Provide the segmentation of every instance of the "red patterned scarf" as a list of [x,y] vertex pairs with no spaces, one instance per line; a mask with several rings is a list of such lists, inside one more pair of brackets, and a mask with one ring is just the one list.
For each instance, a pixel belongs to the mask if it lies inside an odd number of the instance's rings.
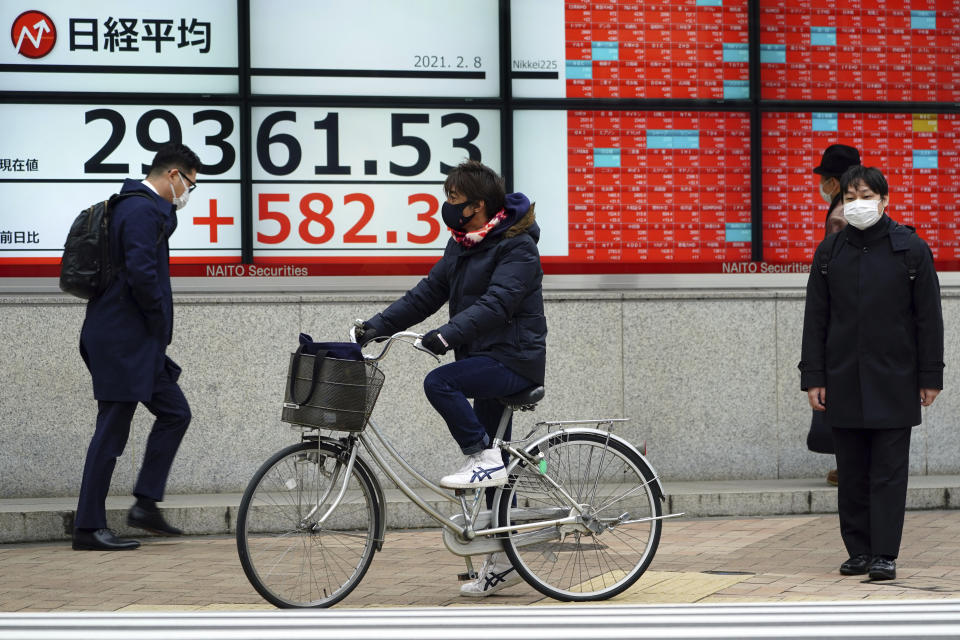
[[458,231],[451,229],[451,233],[455,241],[460,244],[465,248],[470,248],[480,243],[488,233],[496,227],[500,222],[506,218],[505,210],[503,208],[481,228],[475,231],[467,232]]

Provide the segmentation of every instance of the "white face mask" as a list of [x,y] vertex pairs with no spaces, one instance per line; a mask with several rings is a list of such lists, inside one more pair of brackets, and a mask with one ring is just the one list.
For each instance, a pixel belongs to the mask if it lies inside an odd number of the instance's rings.
[[829,205],[832,201],[834,196],[824,190],[824,185],[826,181],[822,181],[819,186],[820,195],[824,201]]
[[870,227],[880,220],[881,214],[879,207],[879,201],[875,200],[871,200],[857,199],[857,200],[846,203],[843,211],[844,217],[849,224],[860,230],[863,230]]
[[190,196],[190,192],[187,186],[184,182],[183,177],[178,174],[182,186],[184,186],[184,191],[180,197],[176,196],[173,184],[171,182],[171,190],[173,195],[172,204],[179,210],[186,206]]

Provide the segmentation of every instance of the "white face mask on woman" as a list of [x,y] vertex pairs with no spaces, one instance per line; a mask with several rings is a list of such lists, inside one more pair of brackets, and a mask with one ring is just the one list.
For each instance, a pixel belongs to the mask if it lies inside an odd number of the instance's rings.
[[175,205],[177,210],[181,209],[187,204],[190,195],[190,191],[184,182],[183,177],[178,174],[181,184],[185,188],[181,196],[177,197],[175,191],[172,181],[171,184],[171,190],[173,195],[172,204]]
[[843,215],[848,223],[859,230],[863,230],[870,227],[880,220],[881,214],[879,207],[880,202],[876,200],[870,200],[858,199],[844,204]]

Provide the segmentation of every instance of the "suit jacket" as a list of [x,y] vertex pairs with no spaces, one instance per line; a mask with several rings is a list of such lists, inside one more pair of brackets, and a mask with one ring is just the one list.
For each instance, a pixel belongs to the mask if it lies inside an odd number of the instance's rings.
[[111,259],[119,271],[103,295],[88,301],[80,341],[80,353],[93,377],[94,398],[105,401],[147,401],[152,397],[156,377],[165,367],[175,381],[180,370],[165,354],[166,346],[172,341],[173,316],[168,239],[177,226],[176,208],[138,180],[126,179],[120,192],[143,191],[150,198],[134,197],[121,200],[112,211],[109,233]]

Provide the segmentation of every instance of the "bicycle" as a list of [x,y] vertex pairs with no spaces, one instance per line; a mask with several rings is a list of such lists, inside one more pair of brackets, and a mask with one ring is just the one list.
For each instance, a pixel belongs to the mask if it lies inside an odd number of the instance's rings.
[[[375,464],[410,500],[440,524],[447,550],[465,558],[467,569],[460,579],[476,579],[470,556],[503,551],[526,582],[546,596],[563,601],[603,600],[621,593],[637,581],[652,561],[659,543],[663,519],[682,515],[661,513],[665,495],[661,481],[642,453],[611,430],[625,418],[540,422],[522,440],[501,440],[514,411],[532,411],[545,394],[542,385],[500,400],[504,408],[493,444],[509,454],[507,484],[497,487],[490,510],[481,509],[482,490],[446,490],[431,482],[404,460],[369,416],[384,377],[377,365],[397,342],[405,342],[441,361],[439,357],[420,345],[421,334],[400,332],[389,337],[378,356],[364,355],[370,387],[358,430],[339,437],[321,435],[319,428],[301,427],[301,441],[275,453],[254,474],[240,502],[236,532],[238,552],[245,574],[259,594],[277,607],[330,607],[344,598],[359,584],[385,539],[386,504],[381,484],[360,451],[363,447]],[[461,507],[452,517],[440,513],[396,473],[387,455],[426,488]],[[332,395],[342,395],[342,384],[332,383]]]

